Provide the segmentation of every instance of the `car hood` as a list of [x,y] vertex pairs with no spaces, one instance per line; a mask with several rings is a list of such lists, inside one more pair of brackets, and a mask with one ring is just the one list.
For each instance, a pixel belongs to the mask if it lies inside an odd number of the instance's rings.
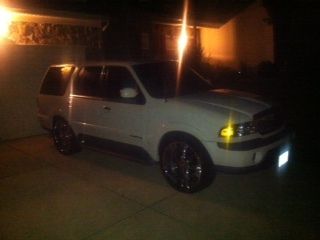
[[186,96],[182,97],[181,100],[208,108],[209,106],[214,107],[223,108],[232,111],[241,113],[251,117],[255,114],[264,110],[271,107],[271,104],[264,101],[257,95],[245,92],[233,90],[225,89],[215,89],[217,90],[212,90],[204,93]]

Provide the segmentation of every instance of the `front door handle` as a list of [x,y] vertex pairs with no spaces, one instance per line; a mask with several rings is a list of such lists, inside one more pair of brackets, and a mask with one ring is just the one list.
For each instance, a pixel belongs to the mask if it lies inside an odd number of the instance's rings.
[[112,109],[110,107],[106,106],[102,107],[106,110],[110,111]]

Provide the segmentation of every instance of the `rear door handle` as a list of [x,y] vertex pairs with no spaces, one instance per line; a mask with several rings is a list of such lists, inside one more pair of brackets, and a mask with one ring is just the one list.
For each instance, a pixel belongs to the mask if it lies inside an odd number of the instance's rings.
[[106,110],[110,111],[112,109],[110,107],[106,106],[102,107]]

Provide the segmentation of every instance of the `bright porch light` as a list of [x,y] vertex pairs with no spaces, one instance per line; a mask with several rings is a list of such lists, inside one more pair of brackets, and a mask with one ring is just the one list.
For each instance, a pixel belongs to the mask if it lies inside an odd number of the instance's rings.
[[178,40],[178,66],[177,77],[176,92],[177,96],[179,94],[180,86],[180,81],[182,65],[183,57],[187,44],[188,40],[187,31],[187,24],[188,6],[188,0],[184,0],[183,16],[182,21],[181,31],[180,36]]
[[0,38],[3,38],[7,36],[9,32],[9,28],[13,18],[13,16],[12,12],[11,12],[5,8],[4,7],[0,7]]
[[188,42],[187,27],[187,23],[188,5],[188,0],[185,0],[184,5],[182,22],[181,31],[178,41],[178,46],[179,62],[181,62],[186,48]]

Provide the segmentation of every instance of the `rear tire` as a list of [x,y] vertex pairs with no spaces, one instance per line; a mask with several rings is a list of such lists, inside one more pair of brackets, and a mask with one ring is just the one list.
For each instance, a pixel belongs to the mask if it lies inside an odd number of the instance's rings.
[[53,135],[53,139],[56,147],[59,152],[65,155],[69,155],[80,151],[81,149],[80,145],[77,138],[72,129],[66,121],[62,119],[59,119],[54,122],[53,127],[52,133]]
[[172,187],[181,192],[192,193],[199,191],[210,185],[214,179],[215,175],[214,165],[206,150],[199,141],[187,134],[181,134],[168,138],[161,148],[160,164],[162,173],[165,177],[167,181]]

